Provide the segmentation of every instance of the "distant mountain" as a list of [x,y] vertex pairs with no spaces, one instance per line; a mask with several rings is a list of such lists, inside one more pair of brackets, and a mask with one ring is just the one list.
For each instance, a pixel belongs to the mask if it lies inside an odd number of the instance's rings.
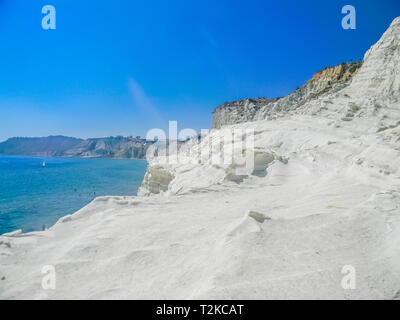
[[61,156],[65,151],[74,147],[80,144],[84,140],[69,137],[59,136],[51,136],[47,137],[29,138],[19,137],[11,138],[4,142],[0,144],[0,154],[19,155],[49,156]]
[[21,137],[11,138],[4,142],[0,143],[0,154],[9,155],[22,155],[48,157],[68,157],[91,158],[127,158],[144,159],[148,148],[155,142],[148,141],[139,137],[120,137],[92,138],[86,140],[62,136],[48,136],[50,137],[27,138]]

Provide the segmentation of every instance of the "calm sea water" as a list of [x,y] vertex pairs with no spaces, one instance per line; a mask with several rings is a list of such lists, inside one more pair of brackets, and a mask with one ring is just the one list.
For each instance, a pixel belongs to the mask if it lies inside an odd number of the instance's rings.
[[26,232],[41,230],[43,226],[49,227],[55,224],[60,217],[74,213],[98,196],[111,195],[136,195],[145,173],[147,165],[146,161],[136,160],[82,159],[39,158],[27,157],[0,156],[0,234],[20,229]]

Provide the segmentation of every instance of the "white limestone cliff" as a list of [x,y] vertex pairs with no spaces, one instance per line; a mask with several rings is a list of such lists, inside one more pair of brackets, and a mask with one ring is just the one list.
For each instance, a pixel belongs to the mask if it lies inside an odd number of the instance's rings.
[[[397,18],[376,45],[369,50],[361,67],[351,80],[332,88],[293,108],[275,110],[274,117],[261,117],[256,121],[233,124],[192,139],[180,147],[176,160],[159,155],[151,159],[148,172],[139,197],[101,197],[71,216],[62,219],[48,231],[25,234],[13,234],[0,237],[0,293],[0,299],[26,298],[49,299],[72,298],[177,299],[398,299],[400,287],[400,137],[399,71],[400,18]],[[41,286],[43,265],[54,265],[57,277],[57,290],[43,290]],[[343,281],[348,269],[355,270],[356,280],[354,289],[349,289]],[[233,129],[236,134],[236,141],[249,141],[242,149],[231,140]],[[250,170],[239,161],[249,157],[255,161]]]

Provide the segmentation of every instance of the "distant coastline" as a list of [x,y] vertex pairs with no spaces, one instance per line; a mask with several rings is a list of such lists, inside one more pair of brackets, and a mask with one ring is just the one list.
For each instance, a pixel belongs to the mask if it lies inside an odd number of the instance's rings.
[[96,158],[107,159],[126,159],[145,160],[147,149],[156,142],[137,137],[124,137],[120,136],[114,137],[96,138],[82,139],[63,136],[49,136],[47,137],[14,137],[0,143],[0,155],[19,156],[28,156],[50,158],[67,158],[92,159]]
[[96,160],[96,159],[103,160],[130,160],[147,162],[149,161],[145,158],[141,159],[137,158],[119,158],[115,157],[111,158],[103,157],[78,157],[56,156],[42,156],[38,155],[12,154],[0,154],[0,158],[29,158],[43,160],[50,160],[52,159],[57,160],[57,159],[61,160],[65,159],[66,160]]

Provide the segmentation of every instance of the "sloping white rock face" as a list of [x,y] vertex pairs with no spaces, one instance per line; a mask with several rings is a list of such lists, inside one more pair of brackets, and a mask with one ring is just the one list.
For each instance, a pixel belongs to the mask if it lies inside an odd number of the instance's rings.
[[389,97],[393,96],[398,97],[400,96],[400,17],[394,20],[389,28],[378,42],[365,54],[363,66],[352,81],[349,90],[355,91],[358,95],[379,96],[383,95]]
[[[396,19],[380,41],[366,54],[366,60],[351,84],[344,89],[331,91],[308,102],[294,111],[284,112],[277,119],[238,124],[214,130],[200,139],[193,139],[181,147],[177,158],[156,157],[151,160],[148,178],[143,185],[142,193],[152,196],[99,198],[75,214],[62,219],[49,231],[26,234],[14,234],[0,237],[0,280],[0,299],[26,298],[43,299],[79,298],[166,299],[368,299],[392,299],[400,296],[400,107],[398,103],[398,56],[387,53],[398,50],[400,19]],[[42,269],[44,265],[54,265],[56,272],[56,290],[42,290],[41,283],[43,278]],[[355,270],[355,287],[350,290],[343,271]],[[248,169],[242,162],[250,157],[254,165]]]

